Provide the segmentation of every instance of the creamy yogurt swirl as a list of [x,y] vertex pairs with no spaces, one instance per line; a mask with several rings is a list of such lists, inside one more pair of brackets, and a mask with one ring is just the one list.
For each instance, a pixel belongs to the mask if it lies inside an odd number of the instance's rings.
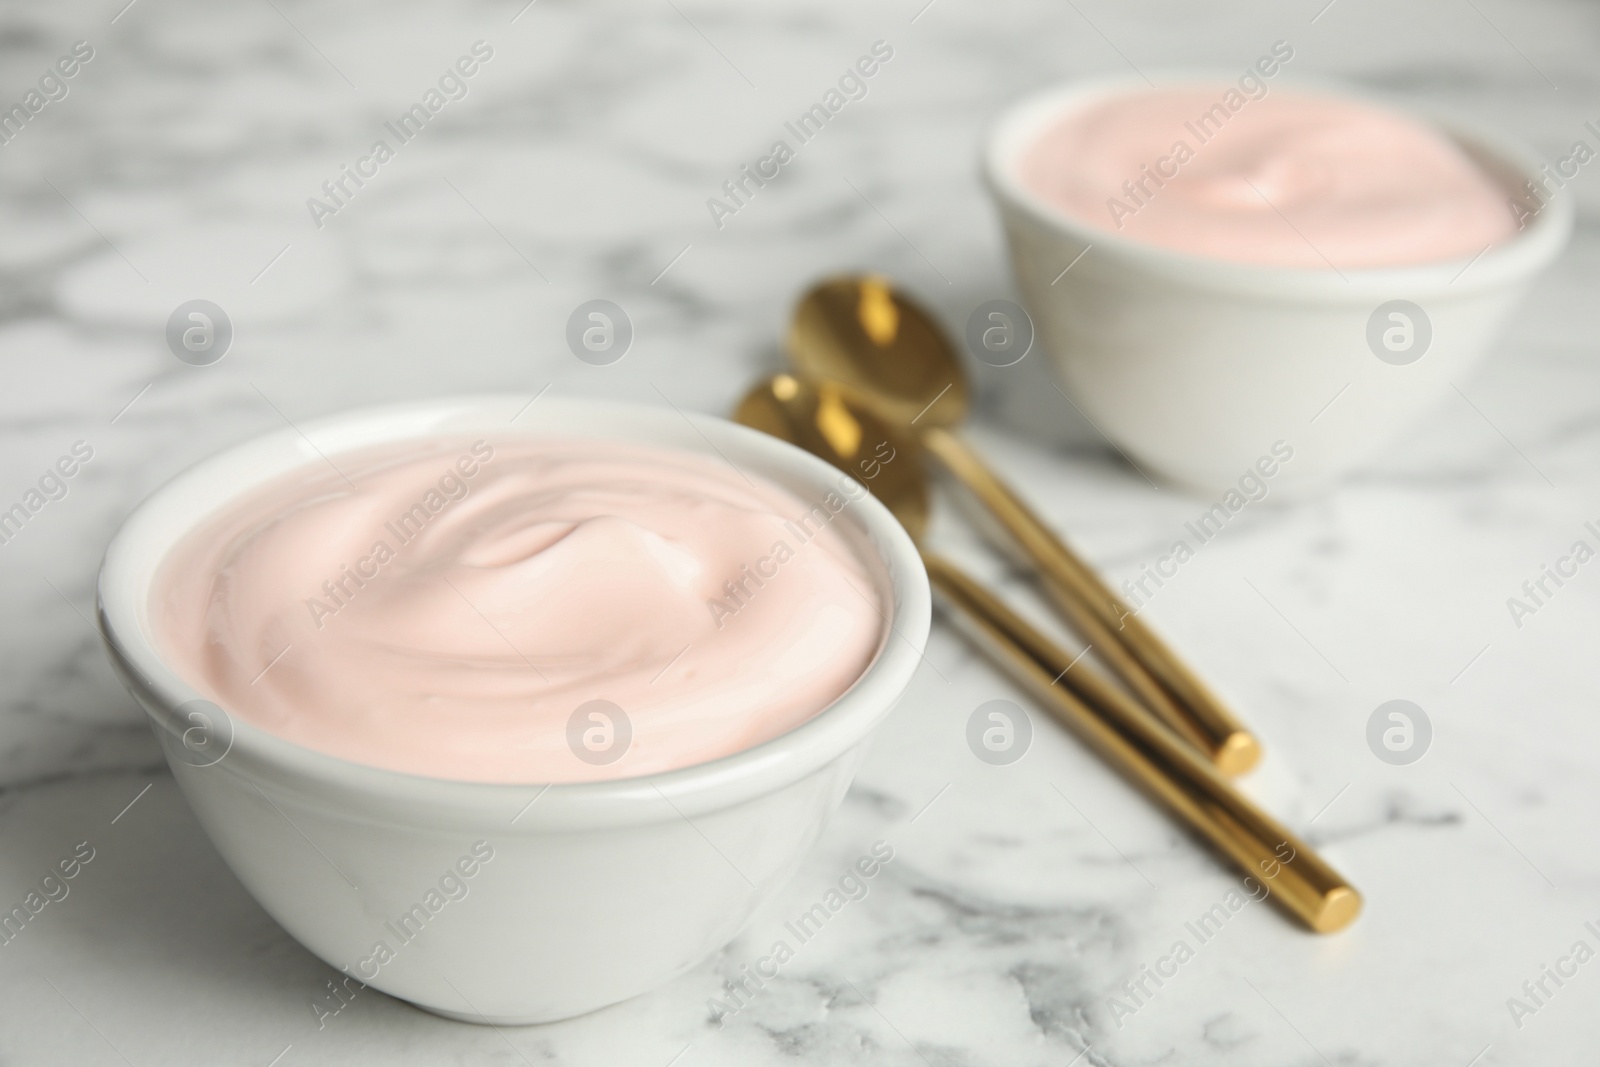
[[1020,156],[1018,175],[1024,185],[1056,209],[1098,228],[1180,252],[1236,262],[1325,270],[1388,267],[1470,258],[1517,231],[1507,192],[1443,134],[1401,114],[1361,101],[1278,90],[1254,99],[1227,86],[1141,90],[1100,99],[1059,116]]
[[151,613],[164,651],[195,686],[231,714],[299,744],[356,762],[438,778],[503,782],[565,782],[626,777],[680,768],[743,750],[795,727],[838,698],[861,674],[879,649],[885,622],[874,581],[833,521],[864,490],[841,476],[840,489],[812,502],[720,461],[682,451],[609,441],[512,438],[500,441],[418,440],[334,456],[332,464],[298,469],[232,503],[175,547],[157,575]]

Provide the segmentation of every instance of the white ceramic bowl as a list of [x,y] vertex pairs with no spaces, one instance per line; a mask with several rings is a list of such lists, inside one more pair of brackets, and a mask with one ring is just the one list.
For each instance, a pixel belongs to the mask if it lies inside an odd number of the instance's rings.
[[834,523],[868,563],[893,620],[877,656],[850,691],[793,731],[733,756],[651,777],[545,787],[442,781],[359,765],[283,741],[241,720],[191,718],[196,692],[156,651],[149,614],[151,579],[173,543],[210,513],[274,475],[347,449],[428,434],[600,437],[658,444],[725,458],[810,500],[840,486],[840,472],[790,445],[719,419],[642,406],[546,398],[513,422],[526,397],[479,396],[353,411],[255,439],[206,460],[159,489],[137,508],[109,546],[99,583],[99,612],[111,660],[147,713],[187,802],[231,869],[273,918],[329,965],[379,989],[451,1018],[500,1024],[543,1022],[580,1014],[644,992],[689,969],[728,942],[757,908],[789,879],[841,800],[869,737],[900,699],[919,661],[930,623],[930,594],[921,561],[903,529],[870,494],[852,502]]
[[[1573,226],[1572,197],[1558,194],[1516,237],[1477,258],[1397,268],[1336,271],[1259,266],[1203,258],[1136,241],[1071,218],[1025,187],[1018,177],[1017,159],[1052,119],[1099,98],[1145,87],[1143,79],[1118,79],[1061,85],[1027,96],[1004,111],[988,134],[983,169],[1007,235],[1015,276],[1041,343],[1055,359],[1069,397],[1098,428],[1140,464],[1203,493],[1223,492],[1282,441],[1293,451],[1292,461],[1273,465],[1272,487],[1314,487],[1371,457],[1469,372],[1495,341],[1498,330],[1535,277],[1564,247]],[[1512,189],[1537,173],[1541,160],[1530,149],[1454,120],[1424,116]],[[1429,345],[1380,358],[1368,341],[1369,320],[1404,325],[1377,309],[1395,299],[1418,305],[1432,326]],[[1234,75],[1156,78],[1158,84],[1226,85]],[[1330,91],[1328,86],[1277,79],[1270,88]]]

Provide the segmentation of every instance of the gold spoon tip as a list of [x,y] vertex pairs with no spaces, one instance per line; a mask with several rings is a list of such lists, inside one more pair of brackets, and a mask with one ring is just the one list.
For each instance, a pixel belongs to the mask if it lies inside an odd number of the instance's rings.
[[1318,912],[1309,922],[1316,933],[1334,933],[1350,925],[1359,915],[1363,906],[1363,898],[1357,890],[1348,886],[1340,886],[1327,893]]
[[1218,749],[1214,757],[1215,765],[1221,773],[1235,777],[1246,773],[1257,765],[1262,755],[1262,747],[1254,736],[1244,731],[1237,731],[1228,735]]

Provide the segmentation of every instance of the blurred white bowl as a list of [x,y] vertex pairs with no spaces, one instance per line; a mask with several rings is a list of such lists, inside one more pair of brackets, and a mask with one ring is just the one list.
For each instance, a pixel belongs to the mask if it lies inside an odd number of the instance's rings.
[[[1491,347],[1505,319],[1539,273],[1565,246],[1574,223],[1571,195],[1556,196],[1514,238],[1477,258],[1394,268],[1343,271],[1281,268],[1201,258],[1127,238],[1070,217],[1029,190],[1018,177],[1018,159],[1053,119],[1098,99],[1147,86],[1140,78],[1068,83],[1032,94],[1007,108],[988,133],[982,167],[1006,232],[1015,276],[1041,342],[1055,359],[1069,397],[1097,427],[1141,465],[1206,494],[1225,491],[1282,440],[1294,454],[1272,477],[1272,487],[1311,488],[1367,460],[1467,374]],[[1448,134],[1511,191],[1536,174],[1542,161],[1532,150],[1456,120],[1417,116]],[[1405,314],[1413,331],[1409,348],[1379,356],[1368,340],[1370,326],[1407,325],[1389,314]],[[1157,78],[1158,84],[1226,85],[1233,74]],[[1420,307],[1424,321],[1410,308],[1383,308],[1394,300]]]
[[156,649],[150,619],[151,578],[173,544],[205,517],[275,475],[343,450],[423,435],[600,437],[652,443],[725,458],[810,500],[839,487],[841,473],[789,444],[719,419],[698,416],[693,427],[675,411],[631,405],[546,398],[513,426],[526,397],[483,396],[360,410],[258,438],[206,460],[158,490],[137,508],[109,546],[99,583],[99,612],[111,660],[146,712],[188,803],[226,862],[266,911],[313,953],[364,983],[451,1018],[505,1024],[544,1022],[587,1012],[646,991],[685,971],[730,941],[754,911],[789,879],[843,797],[869,737],[900,699],[919,661],[929,628],[930,598],[925,571],[905,531],[873,497],[863,493],[834,522],[872,570],[893,623],[876,658],[850,691],[793,731],[730,757],[651,777],[552,786],[470,783],[424,778],[355,764],[289,743],[207,704]]

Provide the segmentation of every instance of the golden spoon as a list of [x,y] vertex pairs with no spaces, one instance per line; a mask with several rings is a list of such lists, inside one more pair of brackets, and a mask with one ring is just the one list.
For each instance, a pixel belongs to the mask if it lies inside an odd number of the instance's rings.
[[[1333,932],[1349,924],[1361,910],[1361,895],[1307,845],[1237,791],[1218,771],[1136,702],[1095,673],[1073,666],[1074,658],[950,562],[922,548],[930,580],[947,605],[958,608],[987,647],[1043,700],[1053,715],[1096,749],[1103,758],[1266,888],[1282,907],[1317,932]],[[734,417],[743,424],[796,444],[855,477],[889,508],[919,546],[928,521],[928,486],[915,449],[894,429],[849,403],[838,390],[781,374],[755,386],[738,405]],[[1056,683],[1072,669],[1075,689],[1094,694],[1094,708]]]
[[836,384],[847,398],[907,434],[913,434],[996,516],[1038,568],[1053,600],[1097,654],[1153,712],[1230,776],[1245,773],[1260,759],[1260,744],[1185,663],[952,431],[968,413],[967,375],[934,318],[880,277],[868,275],[828,278],[811,289],[796,308],[788,339],[789,354],[798,368],[811,378]]

